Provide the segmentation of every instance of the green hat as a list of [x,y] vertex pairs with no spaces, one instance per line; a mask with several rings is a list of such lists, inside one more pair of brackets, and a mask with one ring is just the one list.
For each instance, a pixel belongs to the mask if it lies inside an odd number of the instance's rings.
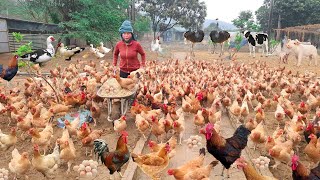
[[122,24],[119,29],[120,34],[123,34],[125,32],[129,32],[133,33],[133,29],[130,21],[129,20],[125,20]]

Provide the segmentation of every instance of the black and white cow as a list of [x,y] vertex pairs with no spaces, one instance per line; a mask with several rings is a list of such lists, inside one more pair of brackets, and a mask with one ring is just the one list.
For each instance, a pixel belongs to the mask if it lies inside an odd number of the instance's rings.
[[253,57],[255,57],[255,47],[262,47],[262,55],[263,55],[265,51],[263,50],[266,50],[266,52],[265,56],[268,56],[268,35],[265,33],[256,33],[248,31],[244,31],[244,35],[248,42],[250,54],[250,57],[253,50]]

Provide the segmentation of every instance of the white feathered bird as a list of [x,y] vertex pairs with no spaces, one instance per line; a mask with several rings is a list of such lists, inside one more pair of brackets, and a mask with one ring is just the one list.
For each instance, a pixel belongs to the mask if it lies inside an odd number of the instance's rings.
[[163,50],[160,43],[160,37],[157,37],[154,42],[153,40],[151,43],[151,49],[153,52],[157,52],[158,54],[158,52],[162,53]]
[[111,49],[104,47],[104,43],[102,42],[100,42],[100,45],[98,49],[100,50],[98,51],[104,54],[107,54]]

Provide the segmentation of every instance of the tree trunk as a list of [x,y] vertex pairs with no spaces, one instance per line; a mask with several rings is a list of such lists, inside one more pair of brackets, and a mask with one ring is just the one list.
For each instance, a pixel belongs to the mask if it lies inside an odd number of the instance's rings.
[[271,0],[270,3],[269,17],[268,22],[268,32],[267,32],[269,36],[271,35],[270,32],[271,34],[272,24],[272,20],[273,6],[273,0]]
[[[279,13],[278,20],[278,25],[277,29],[282,29],[281,28],[281,16]],[[281,37],[280,38],[281,32],[282,31],[278,30],[277,33],[276,40],[279,41]]]

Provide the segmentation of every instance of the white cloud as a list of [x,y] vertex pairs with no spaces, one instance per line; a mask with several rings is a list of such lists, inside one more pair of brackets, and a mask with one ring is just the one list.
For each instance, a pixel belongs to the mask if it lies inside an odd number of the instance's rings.
[[254,13],[259,7],[263,5],[263,0],[212,0],[201,0],[206,3],[207,7],[207,19],[214,19],[219,18],[219,20],[224,21],[231,23],[232,20],[238,17],[240,11],[250,10]]

